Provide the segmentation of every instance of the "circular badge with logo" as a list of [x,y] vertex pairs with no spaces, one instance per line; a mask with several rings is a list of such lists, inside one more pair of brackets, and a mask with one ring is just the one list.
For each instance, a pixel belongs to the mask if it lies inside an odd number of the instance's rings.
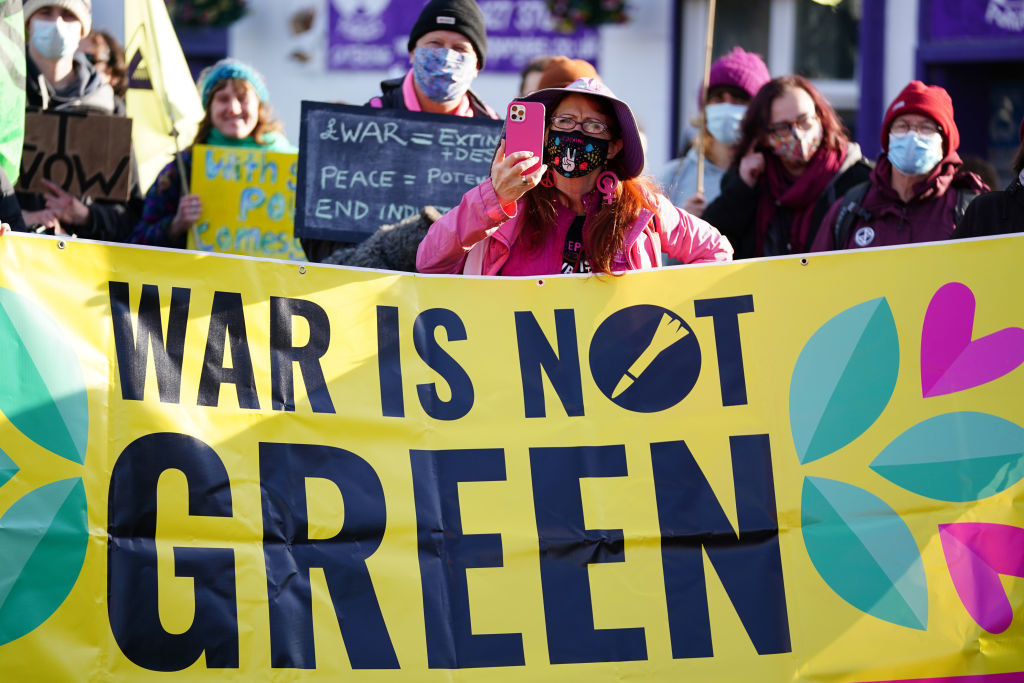
[[680,402],[693,388],[700,373],[701,355],[699,344],[690,326],[674,312],[658,306],[637,304],[610,315],[598,328],[591,344],[589,358],[592,375],[601,391],[615,404],[632,412],[651,413],[665,410]]
[[854,241],[857,246],[862,247],[866,247],[872,244],[875,240],[876,234],[873,228],[869,226],[864,226],[857,230],[854,236]]

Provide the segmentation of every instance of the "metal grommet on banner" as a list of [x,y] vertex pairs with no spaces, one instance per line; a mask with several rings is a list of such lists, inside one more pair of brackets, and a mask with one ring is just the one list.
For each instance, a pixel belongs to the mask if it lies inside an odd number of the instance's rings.
[[61,250],[65,249],[66,245],[66,241],[64,240],[60,240],[57,244],[58,249],[62,249]]
[[306,272],[306,267],[304,266],[299,266],[298,271],[300,275],[307,273]]
[[540,286],[544,286],[545,282],[543,279],[538,279],[537,281],[537,285]]
[[809,262],[807,258],[805,257],[804,257],[800,259],[800,262],[802,266],[807,266]]

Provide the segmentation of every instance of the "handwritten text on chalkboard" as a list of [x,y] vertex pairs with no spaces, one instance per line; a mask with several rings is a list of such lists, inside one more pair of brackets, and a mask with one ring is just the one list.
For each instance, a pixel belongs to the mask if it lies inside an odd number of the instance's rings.
[[424,205],[432,205],[444,211],[458,203],[466,191],[487,179],[501,132],[501,122],[394,110],[304,102],[302,106],[296,224],[296,236],[357,242],[373,233],[382,224],[393,223],[418,213]]

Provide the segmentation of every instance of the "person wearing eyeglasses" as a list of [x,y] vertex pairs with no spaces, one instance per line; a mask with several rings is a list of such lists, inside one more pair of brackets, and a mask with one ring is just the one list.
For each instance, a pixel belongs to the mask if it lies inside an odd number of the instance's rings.
[[580,273],[611,273],[659,267],[662,251],[683,263],[731,261],[733,247],[714,227],[678,208],[656,190],[652,180],[640,176],[645,160],[637,125],[630,108],[597,78],[581,78],[565,87],[541,89],[514,101],[544,103],[547,116],[543,160],[524,150],[505,155],[504,140],[498,146],[488,179],[466,193],[460,203],[433,224],[418,249],[416,266],[420,272],[520,276]]
[[976,174],[960,170],[961,160],[958,154],[959,136],[950,95],[940,86],[929,86],[916,80],[909,83],[887,108],[881,134],[883,152],[867,182],[850,190],[834,204],[824,219],[813,246],[814,251],[889,246],[949,239],[973,198],[989,189]]
[[868,178],[872,167],[863,158],[859,145],[849,139],[836,113],[825,97],[805,78],[794,74],[769,80],[754,96],[741,123],[741,133],[729,169],[722,179],[720,196],[706,207],[703,218],[720,230],[736,248],[736,258],[772,256],[806,252],[812,243],[822,219],[832,204],[850,188]]

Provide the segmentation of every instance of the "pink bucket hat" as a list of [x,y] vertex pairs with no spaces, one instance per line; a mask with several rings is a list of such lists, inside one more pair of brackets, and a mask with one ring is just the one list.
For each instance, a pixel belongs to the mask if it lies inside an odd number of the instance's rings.
[[611,104],[616,117],[623,145],[621,160],[628,179],[636,177],[642,172],[644,165],[644,154],[637,124],[629,106],[617,97],[603,82],[595,78],[581,78],[562,88],[549,88],[536,91],[514,101],[540,102],[544,104],[548,114],[551,114],[551,104],[571,94],[580,94],[604,99]]

